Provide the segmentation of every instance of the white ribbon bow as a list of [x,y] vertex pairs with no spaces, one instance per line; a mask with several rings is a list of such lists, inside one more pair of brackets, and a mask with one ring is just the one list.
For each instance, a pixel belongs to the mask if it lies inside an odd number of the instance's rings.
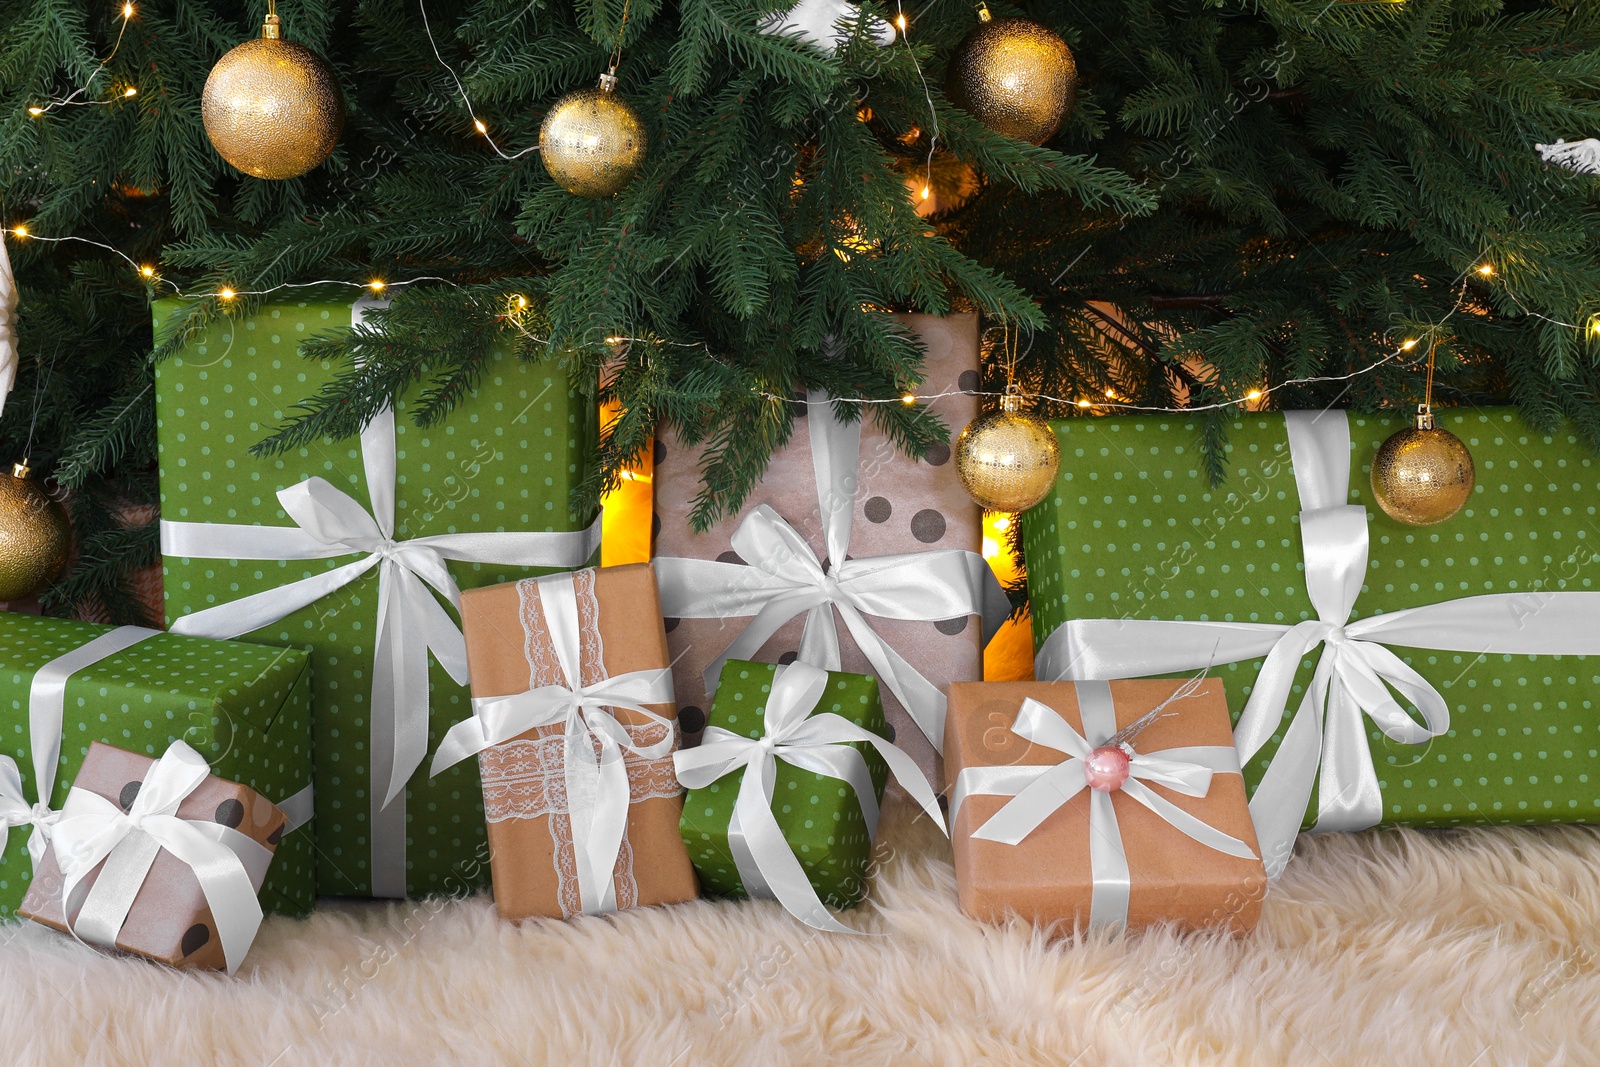
[[784,838],[772,809],[777,759],[799,768],[843,781],[856,793],[870,838],[875,838],[880,810],[865,758],[851,742],[868,742],[881,755],[896,778],[937,824],[943,825],[933,790],[914,762],[892,743],[833,712],[810,715],[828,686],[827,672],[800,662],[777,668],[764,711],[764,734],[756,740],[713,726],[706,729],[700,746],[673,754],[678,777],[686,788],[701,788],[744,768],[729,830],[730,846],[747,895],[774,897],[791,913],[814,928],[832,932],[857,933],[833,918],[818,896],[799,861]]
[[[378,569],[378,605],[370,708],[373,788],[369,791],[375,896],[405,896],[405,785],[427,755],[429,707],[428,655],[430,651],[454,680],[465,686],[469,675],[460,628],[428,590],[429,585],[458,609],[460,594],[448,570],[446,560],[513,566],[575,568],[586,563],[599,543],[600,520],[584,530],[565,532],[488,532],[434,535],[395,541],[396,459],[394,412],[386,408],[363,429],[360,440],[371,510],[321,478],[314,476],[277,494],[294,527],[160,521],[163,555],[192,558],[271,560],[314,560],[359,553],[363,558],[332,570],[192,614],[173,623],[171,632],[230,639],[271,624]],[[367,304],[357,302],[352,319],[359,326]]]
[[730,539],[734,549],[747,565],[686,558],[657,559],[663,614],[670,618],[733,618],[754,616],[735,640],[705,669],[707,695],[714,695],[723,664],[731,659],[752,659],[779,628],[803,611],[807,615],[797,659],[828,670],[840,670],[840,649],[835,610],[876,673],[926,735],[936,751],[942,751],[946,702],[944,694],[875,633],[864,615],[901,620],[937,621],[973,614],[981,615],[986,643],[1008,614],[1010,605],[987,563],[976,553],[957,549],[848,559],[859,460],[860,424],[840,422],[826,393],[811,392],[806,412],[830,569],[825,570],[805,538],[767,504],[752,509]]
[[[631,793],[623,749],[646,759],[659,759],[671,751],[676,740],[675,722],[643,707],[675,702],[670,668],[629,672],[583,686],[578,601],[572,573],[525,580],[537,584],[539,605],[566,684],[545,686],[518,694],[473,699],[474,715],[454,725],[440,744],[431,766],[431,775],[534,728],[564,724],[564,768],[582,909],[587,915],[616,911],[614,872],[626,826]],[[641,746],[608,709],[621,707],[638,713],[666,730],[663,739]]]
[[[239,831],[213,822],[177,818],[176,809],[207,777],[210,769],[203,758],[182,740],[174,742],[148,772],[128,813],[97,794],[73,787],[50,841],[64,880],[61,899],[69,930],[83,942],[115,948],[116,939],[160,849],[168,851],[193,871],[211,911],[224,952],[228,973],[234,973],[251,944],[263,917],[257,893],[272,852]],[[91,888],[75,921],[70,917],[76,888],[103,860],[105,865]]]
[[[1079,710],[1087,737],[1077,731],[1055,710],[1030,697],[1024,700],[1011,731],[1029,742],[1069,754],[1067,759],[1054,765],[971,766],[959,772],[950,799],[950,822],[952,829],[961,805],[970,794],[1013,796],[970,836],[1017,845],[1088,785],[1084,762],[1095,749],[1111,743],[1117,731],[1114,707],[1107,683],[1078,683]],[[1193,798],[1206,796],[1214,773],[1240,773],[1237,752],[1230,746],[1195,746],[1160,750],[1161,757],[1136,752],[1130,743],[1119,745],[1129,759],[1128,777],[1119,790],[1188,837],[1222,853],[1246,859],[1256,858],[1250,846],[1191,815],[1144,784],[1151,781]],[[1090,865],[1093,887],[1089,922],[1091,929],[1126,925],[1131,889],[1131,875],[1111,793],[1093,789],[1090,794]]]
[[[51,830],[61,815],[42,802],[31,805],[26,801],[17,764],[9,755],[0,755],[0,827],[9,833],[10,828],[29,825],[33,827],[27,846],[33,867],[36,871],[49,843]],[[3,850],[6,838],[0,835],[0,850]]]
[[[1368,534],[1365,508],[1348,503],[1351,441],[1345,412],[1286,412],[1287,432],[1301,506],[1300,519],[1307,591],[1318,618],[1296,624],[1110,619],[1072,620],[1047,637],[1035,661],[1040,680],[1120,678],[1188,671],[1222,663],[1267,657],[1234,733],[1240,759],[1246,763],[1267,744],[1282,720],[1301,660],[1319,644],[1325,645],[1309,687],[1250,803],[1269,876],[1276,877],[1288,862],[1315,783],[1319,795],[1315,831],[1364,829],[1382,821],[1383,806],[1363,715],[1396,741],[1415,745],[1449,730],[1449,707],[1440,692],[1384,645],[1484,654],[1600,655],[1600,592],[1534,592],[1475,596],[1349,621],[1368,566]],[[1390,686],[1423,716],[1420,724],[1394,699]]]

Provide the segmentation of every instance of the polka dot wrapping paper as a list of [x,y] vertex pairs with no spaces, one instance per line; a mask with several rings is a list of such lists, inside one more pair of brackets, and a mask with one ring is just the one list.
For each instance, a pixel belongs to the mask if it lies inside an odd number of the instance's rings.
[[[291,526],[275,494],[312,476],[320,476],[361,503],[370,500],[358,439],[324,441],[274,457],[254,457],[248,449],[290,418],[294,408],[345,369],[298,355],[303,340],[351,327],[353,305],[343,295],[268,304],[251,316],[225,317],[157,368],[158,437],[163,520]],[[413,418],[423,384],[396,403],[396,540],[446,533],[583,530],[595,517],[572,512],[569,497],[595,450],[598,414],[555,363],[526,364],[507,351],[495,353],[474,389],[443,422],[423,430]],[[374,892],[369,791],[374,788],[369,760],[378,579],[376,570],[249,636],[250,641],[312,647],[316,657],[313,692],[319,891],[330,896],[371,896]],[[464,892],[487,883],[489,870],[481,789],[476,765],[469,760],[430,779],[425,764],[412,777],[406,793],[405,880],[408,895]],[[350,564],[357,556],[295,562],[168,558],[164,559],[167,620]],[[451,725],[471,714],[468,692],[434,661],[430,669],[429,753]],[[450,574],[461,589],[513,581],[543,570],[450,561]],[[157,330],[180,309],[176,300],[155,305]]]
[[[849,551],[852,558],[953,549],[980,552],[982,545],[982,511],[958,483],[950,446],[939,446],[921,461],[906,456],[874,422],[870,409],[863,410],[860,455]],[[723,517],[702,534],[692,530],[689,517],[706,461],[705,448],[686,446],[668,427],[660,430],[654,468],[655,505],[653,555],[742,562],[732,550],[731,537],[751,508],[767,503],[805,538],[820,561],[828,562],[804,403],[796,403],[791,441],[772,455],[767,469],[738,512]],[[976,616],[939,621],[867,620],[872,629],[936,687],[982,678],[982,624]],[[682,727],[692,739],[703,726],[709,705],[703,673],[751,620],[746,618],[666,620]],[[916,390],[924,395],[979,388],[977,316],[897,315],[926,347],[925,380]],[[886,687],[881,694],[892,740],[915,760],[936,788],[942,784],[935,747]],[[928,403],[928,412],[942,420],[952,439],[979,413],[978,396],[957,394]],[[783,625],[753,658],[787,664],[797,658],[804,615]],[[843,624],[838,623],[842,670],[852,673],[876,673]]]
[[[1064,461],[1055,491],[1022,519],[1036,646],[1069,619],[1114,618],[1294,623],[1316,617],[1305,587],[1298,519],[1300,507],[1282,415],[1247,415],[1229,425],[1226,482],[1213,489],[1203,472],[1196,423],[1165,416],[1082,418],[1054,422]],[[1463,512],[1437,527],[1406,527],[1383,514],[1372,499],[1369,468],[1380,444],[1410,418],[1349,415],[1353,450],[1348,501],[1367,510],[1370,547],[1366,576],[1352,619],[1489,593],[1528,593],[1531,611],[1547,591],[1596,589],[1600,460],[1567,429],[1549,436],[1532,431],[1509,408],[1443,412],[1437,421],[1468,444],[1477,464],[1477,485]],[[1450,705],[1450,730],[1422,745],[1400,744],[1364,719],[1387,822],[1429,827],[1492,823],[1589,823],[1600,821],[1600,663],[1585,657],[1482,654],[1387,646],[1435,687]],[[1237,721],[1263,663],[1257,660],[1215,666]],[[1282,729],[1244,771],[1253,790],[1282,739]],[[1302,662],[1283,724],[1305,696],[1315,658]],[[1313,794],[1306,825],[1312,823],[1318,800]]]
[[[164,848],[156,855],[116,935],[115,948],[177,967],[222,970],[227,967],[221,933],[195,872]],[[286,836],[287,816],[265,797],[246,786],[210,774],[184,799],[173,814],[187,822],[210,823],[234,829],[273,853]],[[126,811],[131,809],[156,759],[103,744],[94,744],[84,762],[74,786],[99,796]],[[21,915],[66,933],[70,932],[63,909],[64,878],[53,851],[47,853],[23,903]],[[83,913],[99,879],[117,859],[114,853],[83,877],[84,894],[70,915],[80,937],[84,936]]]
[[[160,633],[74,673],[66,683],[64,726],[60,763],[49,806],[59,812],[94,741],[154,759],[180,738],[207,760],[214,776],[243,785],[277,804],[311,785],[311,663],[306,651]],[[29,725],[30,688],[37,670],[114,627],[31,615],[0,612],[0,751],[16,759],[27,800],[36,799]],[[316,899],[315,820],[282,838],[260,896],[265,911],[294,915],[307,914]],[[27,848],[28,827],[13,829],[0,849],[0,917],[14,915],[29,887],[33,871]]]
[[[775,819],[822,902],[835,909],[852,907],[864,897],[873,842],[856,795],[843,781],[796,767],[779,758],[775,763],[773,809]],[[745,771],[741,770],[686,793],[680,830],[703,889],[715,895],[742,897],[746,895],[728,839],[729,825]],[[776,670],[776,665],[734,660],[725,665],[707,723],[758,741],[765,733],[764,712]],[[887,729],[876,677],[828,671],[828,687],[810,716],[832,712],[882,737]],[[863,752],[877,798],[881,801],[888,777],[888,766],[870,745],[856,741],[849,746]]]

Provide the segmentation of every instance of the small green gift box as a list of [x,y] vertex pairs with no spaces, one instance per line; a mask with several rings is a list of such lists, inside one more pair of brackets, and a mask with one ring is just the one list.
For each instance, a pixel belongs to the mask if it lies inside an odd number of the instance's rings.
[[[450,726],[472,714],[456,603],[462,590],[588,565],[598,551],[599,520],[571,509],[570,498],[593,456],[598,411],[592,397],[555,361],[523,361],[506,343],[490,350],[472,391],[443,420],[424,428],[412,416],[433,385],[420,382],[351,440],[326,439],[270,457],[249,451],[348,367],[301,357],[302,341],[360,325],[376,302],[313,294],[218,320],[156,368],[156,392],[167,619],[173,631],[312,648],[317,662],[313,693],[319,889],[323,895],[392,897],[462,892],[489,881],[484,813],[477,765],[467,760],[431,779],[422,764]],[[164,300],[154,306],[158,338],[182,321],[183,304]]]
[[[679,826],[703,888],[713,894],[735,897],[775,895],[770,884],[751,890],[747,880],[772,881],[756,870],[747,844],[752,828],[746,819],[735,825],[735,810],[749,767],[716,757],[718,738],[725,734],[755,742],[775,737],[771,701],[776,681],[786,673],[796,682],[806,675],[816,693],[812,704],[798,708],[811,694],[800,695],[781,711],[795,727],[831,714],[881,740],[887,729],[876,677],[736,660],[724,664],[701,746],[678,754],[679,776],[688,789]],[[861,797],[847,780],[803,766],[816,747],[790,757],[783,752],[771,763],[771,812],[784,841],[818,898],[831,908],[851,908],[864,897],[878,809],[890,769],[877,746],[863,740],[824,742],[835,751],[824,756],[840,763],[860,764],[869,795]],[[684,767],[699,761],[702,777],[735,767],[704,785]]]
[[[51,827],[94,741],[155,758],[181,739],[204,758],[216,776],[245,785],[281,808],[296,828],[283,835],[259,897],[265,911],[294,915],[308,913],[316,899],[315,821],[310,819],[312,797],[311,672],[310,655],[303,650],[182,636],[134,627],[115,627],[15,613],[0,613],[0,834],[0,917],[14,915],[35,872],[33,851],[43,852]],[[41,778],[47,779],[46,796],[40,797]]]

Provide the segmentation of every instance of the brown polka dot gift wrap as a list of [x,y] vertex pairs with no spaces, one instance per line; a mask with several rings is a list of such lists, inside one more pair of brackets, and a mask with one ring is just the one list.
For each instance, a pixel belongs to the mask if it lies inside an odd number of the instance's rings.
[[[223,947],[217,924],[195,873],[172,853],[159,850],[114,940],[117,949],[181,968],[226,969]],[[284,838],[289,820],[283,811],[254,790],[210,774],[179,805],[174,815],[184,821],[213,823],[237,831],[272,853]],[[95,741],[90,748],[73,785],[105,799],[125,813],[132,808],[146,777],[157,760]],[[54,848],[47,852],[18,914],[66,933],[69,928],[62,898],[63,877]],[[101,875],[119,858],[115,852],[81,879],[70,915],[75,926]],[[128,840],[118,848],[138,845]]]
[[[1226,481],[1213,488],[1203,468],[1197,423],[1169,415],[1085,418],[1053,422],[1063,459],[1056,489],[1022,519],[1040,678],[1130,677],[1205,667],[1226,685],[1267,870],[1283,865],[1297,828],[1354,829],[1373,824],[1600,823],[1600,602],[1600,460],[1567,425],[1545,434],[1530,428],[1510,409],[1439,412],[1437,423],[1467,443],[1478,465],[1477,485],[1462,511],[1441,525],[1419,529],[1388,518],[1372,499],[1369,470],[1381,444],[1410,419],[1336,412],[1245,415],[1227,426]],[[1170,662],[1181,644],[1194,653],[1187,663]],[[1195,629],[1195,623],[1223,623],[1234,632]],[[1160,670],[1140,669],[1158,656],[1170,661]],[[1308,588],[1308,560],[1319,576]]]
[[[0,755],[14,761],[24,811],[40,802],[59,813],[96,743],[118,746],[151,761],[181,739],[203,758],[216,776],[304,816],[308,814],[312,780],[311,716],[312,660],[305,650],[207,639],[16,613],[0,613]],[[283,836],[258,898],[267,912],[302,916],[316,900],[315,819]],[[43,770],[34,753],[32,714],[48,699],[45,675],[67,673],[59,666],[114,641],[111,652],[68,672],[59,696],[59,756],[47,798],[36,795]],[[33,826],[15,825],[0,842],[0,918],[15,914],[35,877],[29,846]],[[0,785],[0,809],[7,807],[4,787]],[[48,745],[40,738],[39,751],[47,757]],[[108,795],[115,800],[125,780]]]
[[[852,559],[955,549],[978,553],[982,542],[981,510],[960,486],[948,444],[919,461],[906,456],[874,424],[869,412],[861,421],[860,452],[847,555]],[[802,404],[797,410],[790,442],[775,453],[740,511],[722,518],[702,534],[690,525],[691,502],[699,492],[706,459],[703,447],[686,447],[670,428],[661,428],[654,468],[655,518],[654,559],[672,557],[742,563],[731,538],[754,509],[766,505],[803,537],[818,561],[829,567],[810,434]],[[926,395],[954,392],[927,404],[954,436],[979,413],[979,397],[963,391],[979,389],[977,316],[901,315],[896,317],[926,346],[925,379],[916,392]],[[981,617],[965,614],[924,621],[869,617],[866,624],[940,692],[954,680],[981,680],[986,625]],[[704,726],[709,704],[705,672],[752,621],[752,616],[720,618],[676,618],[668,605],[667,632],[682,725],[691,739]],[[938,736],[928,738],[886,683],[881,693],[891,737],[938,786]],[[745,659],[791,663],[799,654],[805,615],[800,613]],[[878,674],[843,622],[836,619],[841,654],[837,669],[855,674]]]
[[[447,729],[471,713],[456,609],[439,588],[443,572],[458,591],[584,565],[597,554],[598,523],[569,509],[570,492],[588,471],[597,431],[597,407],[555,363],[521,361],[505,345],[488,350],[477,385],[443,421],[424,429],[414,419],[426,381],[397,400],[387,441],[394,462],[387,477],[375,473],[368,437],[322,441],[264,458],[248,452],[345,368],[299,356],[302,341],[351,328],[373,303],[310,291],[305,298],[264,304],[252,314],[222,316],[155,369],[167,618],[170,626],[199,625],[199,615],[222,623],[218,612],[313,578],[340,582],[273,621],[231,635],[272,645],[312,647],[317,659],[313,682],[319,891],[326,896],[387,897],[459,892],[488,883],[481,785],[475,763],[468,760],[431,779],[423,764]],[[392,530],[340,541],[318,557],[273,555],[284,543],[317,541],[291,518],[278,494],[303,488],[342,504],[350,526],[376,524],[376,511],[392,513]],[[223,526],[260,534],[260,553],[175,548],[174,523],[196,544]],[[506,544],[539,535],[552,547],[537,566],[507,563]],[[155,304],[156,335],[163,338],[183,316],[178,301]],[[426,546],[477,537],[477,552]],[[379,605],[408,617],[382,624]]]

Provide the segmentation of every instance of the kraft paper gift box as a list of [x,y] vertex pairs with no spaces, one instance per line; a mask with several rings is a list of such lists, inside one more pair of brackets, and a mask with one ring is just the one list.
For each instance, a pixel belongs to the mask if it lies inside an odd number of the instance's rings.
[[[374,304],[341,296],[269,303],[251,315],[222,318],[156,369],[167,619],[174,630],[312,648],[317,657],[313,696],[321,894],[392,897],[464,890],[486,882],[484,823],[477,769],[469,761],[432,780],[420,765],[449,726],[469,714],[465,655],[452,603],[454,591],[587,564],[598,547],[599,521],[569,510],[570,492],[584,475],[596,440],[596,407],[554,362],[525,363],[508,350],[494,349],[474,390],[440,423],[423,430],[412,421],[425,382],[372,422],[358,439],[320,441],[273,457],[248,453],[344,368],[298,355],[301,341],[359,323]],[[182,310],[176,300],[155,305],[158,338]]]
[[[959,683],[951,687],[945,761],[952,780],[951,829],[959,902],[964,913],[983,922],[1002,922],[1014,916],[1057,935],[1091,927],[1135,929],[1164,921],[1184,929],[1223,928],[1242,935],[1254,928],[1267,885],[1232,741],[1223,686],[1210,678],[1198,684],[1169,681]],[[1126,731],[1129,777],[1118,787],[1099,792],[1088,784],[1083,758]],[[1142,729],[1128,730],[1149,717]]]
[[1375,824],[1588,823],[1600,816],[1600,780],[1592,776],[1600,718],[1596,700],[1600,630],[1594,524],[1600,462],[1567,426],[1550,435],[1533,431],[1509,408],[1440,412],[1437,424],[1465,441],[1476,460],[1476,486],[1462,512],[1436,527],[1409,527],[1385,516],[1372,497],[1369,468],[1381,443],[1411,420],[1330,412],[1246,415],[1229,424],[1226,481],[1213,488],[1201,468],[1197,423],[1168,415],[1070,419],[1053,423],[1064,456],[1056,490],[1023,518],[1039,678],[1134,677],[1211,668],[1226,684],[1268,871],[1282,869],[1298,828],[1357,829]]
[[[285,813],[253,789],[206,773],[206,763],[190,748],[190,764],[174,770],[191,772],[193,786],[168,790],[178,801],[170,814],[203,832],[195,835],[210,850],[197,857],[198,866],[216,868],[218,856],[236,849],[239,859],[232,887],[212,871],[205,872],[216,900],[209,898],[196,871],[144,831],[145,824],[131,832],[81,876],[71,891],[72,903],[66,908],[67,885],[60,853],[82,845],[65,841],[73,819],[83,820],[77,798],[71,798],[18,914],[87,941],[179,967],[235,971],[252,939],[262,913],[248,906],[290,823]],[[100,798],[115,816],[139,816],[139,797],[159,787],[150,775],[158,760],[94,741],[74,782],[74,789]],[[96,909],[110,909],[103,943],[94,931]],[[220,910],[233,909],[233,915],[219,921],[212,902]]]
[[[706,457],[704,446],[686,446],[668,426],[659,429],[654,466],[655,522],[654,556],[658,561],[680,712],[687,734],[698,735],[710,703],[706,672],[715,680],[723,657],[787,663],[803,656],[804,609],[752,649],[735,644],[749,629],[766,594],[749,595],[741,614],[715,617],[730,599],[709,589],[704,563],[746,564],[733,544],[736,534],[764,508],[797,533],[813,558],[796,562],[775,551],[763,562],[807,582],[811,571],[838,575],[819,498],[831,495],[818,484],[818,466],[829,466],[814,450],[822,434],[832,452],[846,453],[859,435],[859,465],[839,473],[832,491],[842,500],[848,547],[843,554],[862,571],[876,558],[907,553],[969,552],[957,589],[940,599],[968,608],[919,619],[863,612],[863,630],[877,635],[922,681],[900,685],[865,655],[846,615],[837,618],[838,660],[808,657],[817,666],[880,677],[891,739],[912,756],[928,777],[938,782],[937,746],[942,742],[943,690],[951,681],[981,679],[983,645],[1010,608],[981,557],[981,511],[958,483],[950,446],[940,446],[920,462],[902,454],[867,412],[856,425],[836,426],[816,394],[800,408],[789,443],[776,451],[739,512],[723,517],[704,532],[695,533],[690,520],[694,497],[701,491]],[[927,404],[955,437],[979,412],[979,389],[977,316],[896,315],[926,347],[925,377],[920,394],[949,394]],[[906,567],[901,595],[931,586],[935,571]],[[921,728],[898,693],[916,686]],[[739,574],[713,576],[738,591]]]
[[[683,794],[672,769],[678,734],[655,578],[649,564],[633,564],[473,589],[461,598],[476,709],[498,700],[509,713],[509,738],[490,737],[476,716],[451,731],[433,766],[477,754],[482,776],[489,859],[497,910],[505,918],[559,917],[690,900],[698,896],[697,882],[678,830]],[[604,818],[598,806],[606,804],[624,821],[622,836],[606,850],[605,878],[586,881],[579,869]],[[635,706],[601,706],[586,723],[561,687],[606,695]],[[609,783],[604,771],[619,759],[626,776]],[[625,731],[627,743],[609,747],[602,740],[608,726],[619,739]],[[591,797],[593,820],[573,802],[578,794]],[[518,729],[516,714],[549,724]],[[589,756],[568,747],[568,733]]]
[[[7,740],[0,747],[0,829],[12,827],[0,844],[0,917],[15,914],[34,876],[34,852],[42,857],[50,822],[56,819],[94,743],[105,742],[155,758],[180,739],[197,751],[217,776],[240,783],[291,813],[297,828],[283,836],[260,898],[267,911],[300,916],[312,909],[316,894],[315,820],[311,820],[312,760],[310,708],[312,681],[311,658],[302,650],[181,636],[133,627],[114,627],[39,616],[0,612],[0,732]],[[46,830],[36,833],[35,818],[43,818]],[[42,777],[47,795],[39,797]]]

